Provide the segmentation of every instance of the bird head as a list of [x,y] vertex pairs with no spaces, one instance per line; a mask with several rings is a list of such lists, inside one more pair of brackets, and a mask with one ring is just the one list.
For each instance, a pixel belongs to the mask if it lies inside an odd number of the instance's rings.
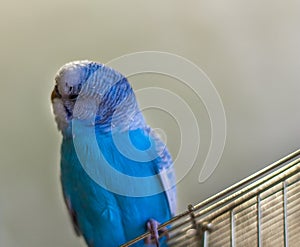
[[55,85],[51,95],[51,99],[56,122],[59,130],[63,131],[70,126],[71,120],[80,120],[89,122],[93,125],[97,125],[104,131],[109,131],[113,128],[123,129],[136,128],[139,126],[144,125],[144,121],[137,104],[133,90],[126,78],[118,72],[111,68],[97,62],[85,61],[74,61],[66,64],[60,68],[55,77]]

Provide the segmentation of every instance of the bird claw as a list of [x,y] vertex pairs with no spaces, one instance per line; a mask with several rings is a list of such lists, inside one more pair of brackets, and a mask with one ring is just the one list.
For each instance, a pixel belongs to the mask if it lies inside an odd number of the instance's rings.
[[150,219],[147,223],[146,225],[149,232],[150,232],[150,236],[149,236],[145,239],[145,243],[146,245],[155,244],[156,247],[158,247],[160,246],[159,239],[160,236],[166,235],[167,239],[169,239],[169,235],[168,234],[166,226],[158,231],[158,226],[159,228],[160,223],[153,219]]

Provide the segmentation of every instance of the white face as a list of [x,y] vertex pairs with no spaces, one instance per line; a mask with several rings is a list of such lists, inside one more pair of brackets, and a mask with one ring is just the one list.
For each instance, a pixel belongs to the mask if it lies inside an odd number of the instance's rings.
[[58,87],[58,89],[62,97],[65,97],[70,95],[74,89],[74,87],[78,86],[81,82],[80,81],[80,72],[77,70],[72,70],[64,73],[60,78],[57,85]]
[[56,84],[51,96],[55,118],[59,129],[63,130],[67,127],[73,119],[81,120],[91,124],[96,123],[107,128],[116,126],[120,129],[129,128],[129,123],[134,122],[130,120],[135,116],[135,125],[143,125],[144,121],[139,111],[133,91],[128,81],[118,72],[104,65],[95,62],[83,61],[79,61],[66,64],[59,70],[55,80]]
[[70,111],[72,111],[73,105],[81,89],[81,86],[85,76],[84,70],[81,68],[89,61],[80,61],[76,62],[72,62],[65,65],[60,69],[55,79],[56,84],[51,96],[52,106],[53,104],[53,110],[56,120],[59,129],[61,130],[68,126],[70,119]]
[[75,94],[79,94],[81,87],[82,84],[85,79],[85,72],[82,66],[85,64],[85,61],[81,62],[75,62],[69,63],[65,65],[59,70],[58,74],[55,79],[58,91],[62,98],[67,98],[71,97]]

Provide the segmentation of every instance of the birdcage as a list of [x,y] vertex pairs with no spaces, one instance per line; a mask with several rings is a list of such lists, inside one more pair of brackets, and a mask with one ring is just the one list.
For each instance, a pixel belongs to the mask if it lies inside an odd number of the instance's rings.
[[[231,247],[244,246],[285,246],[296,247],[300,246],[300,149],[285,157],[247,178],[204,201],[195,206],[189,205],[187,211],[178,215],[161,225],[159,229],[168,226],[169,238],[165,240],[168,246],[184,247],[189,246],[220,247],[233,246]],[[151,233],[146,233],[123,245],[123,247],[131,245],[146,238]]]

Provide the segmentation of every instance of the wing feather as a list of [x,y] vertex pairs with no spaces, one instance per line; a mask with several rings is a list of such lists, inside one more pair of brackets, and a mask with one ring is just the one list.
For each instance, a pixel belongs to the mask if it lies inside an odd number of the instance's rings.
[[167,198],[171,213],[173,216],[176,214],[177,206],[177,201],[176,182],[176,178],[173,166],[173,161],[171,156],[165,143],[161,140],[156,132],[150,128],[149,129],[150,135],[153,139],[155,142],[156,146],[156,150],[159,156],[158,162],[157,165],[158,171],[160,178],[162,184]]
[[81,236],[81,232],[79,228],[77,217],[76,211],[73,209],[70,198],[63,193],[64,200],[70,217],[71,222],[73,226],[75,232],[77,236]]

